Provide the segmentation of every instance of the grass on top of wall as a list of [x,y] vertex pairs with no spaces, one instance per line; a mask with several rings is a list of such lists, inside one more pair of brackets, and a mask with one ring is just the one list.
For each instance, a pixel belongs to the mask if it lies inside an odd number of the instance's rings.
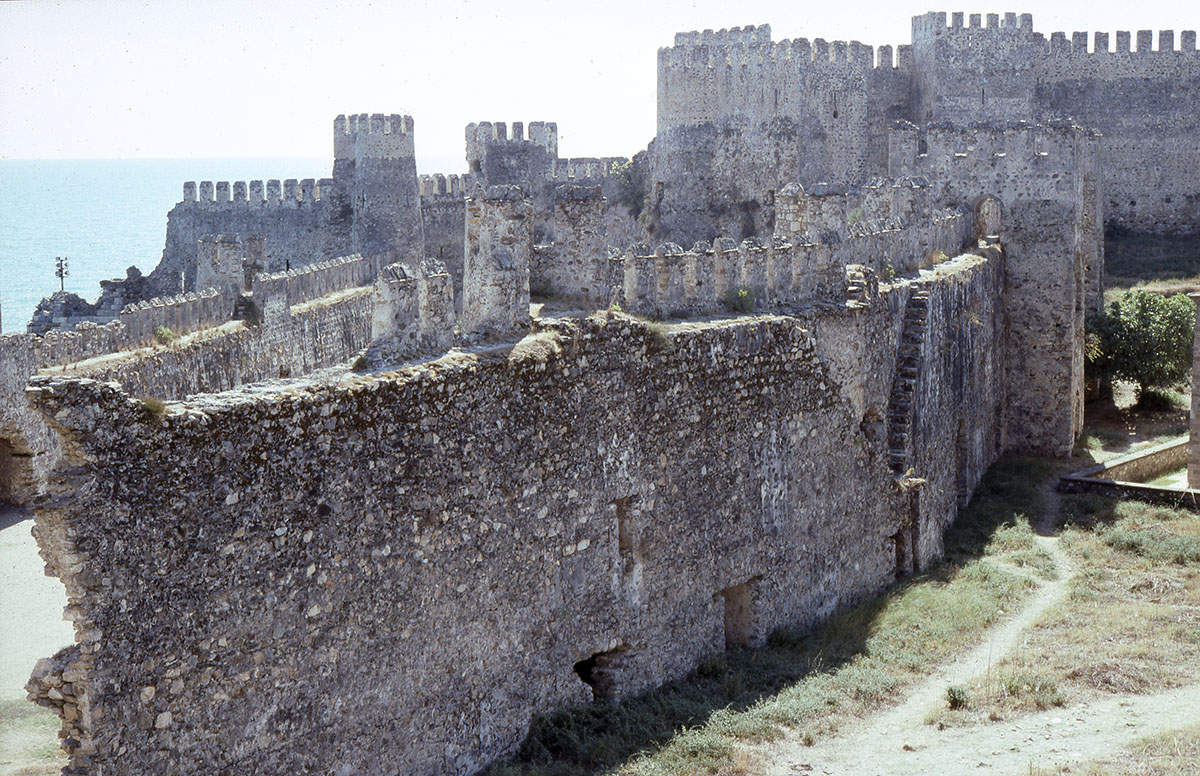
[[905,688],[925,677],[931,668],[972,647],[1032,586],[1030,579],[1005,572],[988,561],[1001,556],[1009,563],[1033,545],[1028,516],[1040,509],[1040,491],[1052,468],[1039,460],[1013,459],[1000,462],[989,471],[975,497],[946,537],[947,561],[894,587],[878,597],[840,613],[808,632],[777,631],[762,650],[733,649],[705,660],[691,675],[617,704],[595,704],[569,709],[537,719],[515,758],[487,769],[487,776],[583,776],[587,774],[729,774],[752,768],[737,744],[777,740],[788,729],[810,743],[836,732],[842,723],[904,699]]

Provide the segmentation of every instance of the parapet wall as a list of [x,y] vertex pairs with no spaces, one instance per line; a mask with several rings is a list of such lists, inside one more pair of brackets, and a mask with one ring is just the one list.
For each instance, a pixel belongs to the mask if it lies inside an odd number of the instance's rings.
[[280,180],[222,181],[201,181],[198,186],[194,181],[184,182],[181,203],[198,207],[253,207],[272,208],[303,207],[337,195],[333,178],[314,179],[313,178]]
[[244,384],[304,373],[345,362],[369,344],[373,303],[370,287],[357,288],[290,308],[264,313],[262,324],[256,325],[235,321],[177,346],[117,354],[111,358],[71,365],[71,374],[84,375],[98,381],[118,381],[129,395],[167,400],[179,400],[195,394],[225,391]]
[[412,158],[415,153],[413,117],[396,114],[369,114],[340,115],[335,118],[333,126],[335,167],[339,160],[392,159]]
[[261,273],[253,279],[253,296],[260,307],[273,305],[274,300],[278,299],[289,307],[345,290],[370,285],[377,273],[378,256],[370,258],[355,254],[278,273]]
[[419,190],[423,204],[430,199],[460,199],[470,193],[473,177],[469,174],[456,174],[444,175],[439,173],[431,175],[419,175]]
[[[702,241],[686,251],[674,244],[662,245],[652,252],[645,246],[633,246],[620,258],[609,259],[620,265],[626,309],[641,315],[660,317],[680,317],[715,314],[743,304],[763,311],[845,298],[849,265],[865,266],[878,276],[891,277],[961,254],[973,231],[970,217],[957,210],[940,210],[927,223],[905,227],[895,218],[860,221],[850,228],[845,242],[821,243],[810,233],[796,235],[794,239],[746,240],[739,243],[728,238],[719,238],[711,244]],[[749,294],[740,302],[735,297],[738,293]]]
[[[969,247],[975,230],[974,218],[957,207],[932,207],[928,180],[908,178],[893,180],[877,178],[860,188],[849,190],[819,184],[809,193],[793,182],[776,193],[775,232],[770,240],[718,238],[711,243],[698,241],[690,251],[669,242],[653,250],[647,245],[632,245],[624,254],[610,249],[606,261],[620,277],[625,308],[643,315],[674,317],[712,314],[737,306],[769,310],[845,298],[848,266],[864,266],[878,276],[889,278],[957,256]],[[576,271],[573,276],[585,281],[597,272]]]
[[[71,450],[55,494],[37,511],[37,536],[75,611],[80,646],[63,655],[73,679],[72,767],[156,774],[210,773],[236,767],[265,775],[302,772],[407,772],[469,774],[518,745],[535,714],[639,690],[683,673],[727,644],[759,644],[779,626],[802,627],[886,586],[909,567],[930,561],[960,490],[974,485],[959,466],[986,466],[995,456],[996,388],[988,366],[1004,349],[1002,319],[986,306],[1002,276],[1001,263],[973,257],[926,282],[931,314],[921,334],[932,357],[921,376],[943,369],[957,377],[954,392],[930,385],[920,422],[932,439],[963,440],[940,451],[924,488],[898,489],[887,465],[887,435],[878,433],[913,286],[902,284],[856,308],[825,315],[813,332],[796,319],[770,317],[668,330],[666,346],[643,324],[617,314],[556,323],[519,343],[339,384],[201,397],[152,418],[137,401],[104,383],[58,378],[38,380],[35,400]],[[591,657],[614,667],[612,687],[584,685],[572,666]],[[973,329],[961,323],[967,301],[984,301]]]

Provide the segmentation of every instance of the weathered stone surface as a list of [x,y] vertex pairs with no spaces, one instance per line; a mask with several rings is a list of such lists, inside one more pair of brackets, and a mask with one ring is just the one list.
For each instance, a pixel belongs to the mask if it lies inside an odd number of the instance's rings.
[[[207,773],[238,764],[265,773],[350,770],[467,773],[516,745],[533,715],[598,694],[630,693],[680,674],[733,638],[756,644],[775,626],[809,624],[935,556],[959,498],[1001,449],[993,422],[1002,398],[995,380],[1006,337],[991,306],[1000,294],[1004,263],[998,255],[955,259],[916,279],[881,288],[870,303],[813,319],[818,337],[797,318],[766,317],[683,327],[659,334],[620,314],[553,323],[510,348],[457,355],[389,374],[295,391],[256,390],[195,397],[155,417],[113,384],[52,377],[35,379],[34,401],[63,438],[68,457],[38,513],[38,533],[65,541],[52,566],[66,584],[79,631],[75,765],[147,773]],[[887,439],[871,423],[886,412],[892,364],[903,334],[905,302],[919,287],[931,299],[924,334],[931,357],[920,369],[914,471],[929,482],[923,489],[900,489],[888,467]],[[572,667],[594,656],[599,677],[589,690]],[[963,325],[961,310],[978,309],[980,324]]]

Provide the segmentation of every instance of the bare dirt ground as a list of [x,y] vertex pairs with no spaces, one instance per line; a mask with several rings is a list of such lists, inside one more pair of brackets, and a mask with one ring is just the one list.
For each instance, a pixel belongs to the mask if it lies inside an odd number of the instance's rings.
[[[1200,684],[1190,684],[1151,694],[1114,694],[988,724],[948,727],[931,723],[946,705],[948,688],[992,672],[1002,658],[1023,648],[1029,627],[1068,596],[1076,566],[1053,534],[1059,501],[1051,482],[1043,496],[1052,508],[1035,525],[1038,545],[1054,559],[1057,575],[1049,581],[1032,576],[1040,587],[1015,615],[994,630],[982,645],[940,669],[916,688],[905,703],[844,729],[840,734],[810,747],[792,739],[778,742],[754,754],[770,776],[812,773],[828,776],[907,776],[973,773],[1005,774],[1076,773],[1100,763],[1102,768],[1088,772],[1113,773],[1104,763],[1122,758],[1142,740],[1185,728],[1189,741],[1200,723]],[[1200,774],[1200,763],[1186,764],[1177,773]],[[1156,770],[1119,770],[1123,773],[1161,773]]]

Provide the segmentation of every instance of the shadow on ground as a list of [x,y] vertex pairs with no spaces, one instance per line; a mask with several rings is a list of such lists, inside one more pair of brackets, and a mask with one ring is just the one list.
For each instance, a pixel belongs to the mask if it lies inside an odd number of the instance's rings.
[[[945,585],[955,578],[964,565],[984,554],[994,534],[1003,527],[1016,526],[1041,510],[1042,491],[1055,470],[1052,464],[1041,460],[1012,458],[1000,461],[990,469],[955,525],[945,535],[946,561],[893,587],[883,594],[839,614],[808,632],[777,631],[770,636],[767,646],[758,650],[734,648],[704,660],[692,674],[648,692],[613,703],[595,703],[536,718],[516,757],[485,770],[486,776],[536,775],[541,776],[584,776],[609,772],[639,755],[664,748],[682,729],[701,726],[719,711],[743,712],[804,680],[833,675],[863,653],[868,638],[876,631],[881,612],[914,585]],[[882,688],[876,692],[881,699],[890,691]],[[879,677],[881,686],[894,679]]]

